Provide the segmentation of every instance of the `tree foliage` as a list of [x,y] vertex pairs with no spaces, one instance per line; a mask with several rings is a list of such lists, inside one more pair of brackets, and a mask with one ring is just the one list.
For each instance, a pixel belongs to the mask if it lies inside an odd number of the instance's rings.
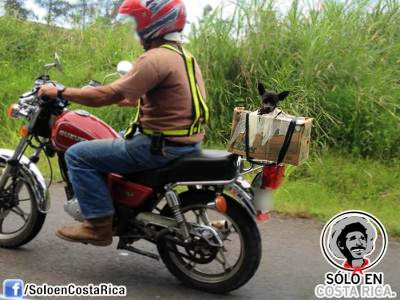
[[5,16],[12,17],[14,17],[22,19],[35,18],[36,16],[33,12],[25,8],[22,0],[4,0],[0,2],[2,5],[3,11]]
[[67,22],[70,15],[72,6],[69,2],[70,1],[58,0],[35,0],[35,3],[44,9],[45,9],[46,13],[45,20],[48,25],[53,24],[62,19]]
[[[124,0],[49,0],[34,0],[34,3],[45,11],[44,21],[49,25],[69,25],[83,29],[96,22],[107,24],[111,23],[118,13],[118,9]],[[38,19],[34,11],[29,9],[24,6],[24,0],[0,0],[0,6],[3,15],[22,19]]]

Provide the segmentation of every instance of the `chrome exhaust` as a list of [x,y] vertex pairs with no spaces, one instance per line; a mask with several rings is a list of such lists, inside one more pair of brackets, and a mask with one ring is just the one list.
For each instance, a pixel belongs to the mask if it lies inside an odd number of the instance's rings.
[[178,227],[177,221],[175,219],[167,217],[161,216],[162,215],[146,212],[144,213],[140,213],[136,218],[137,221],[144,224],[146,226],[153,225],[165,228],[169,228]]

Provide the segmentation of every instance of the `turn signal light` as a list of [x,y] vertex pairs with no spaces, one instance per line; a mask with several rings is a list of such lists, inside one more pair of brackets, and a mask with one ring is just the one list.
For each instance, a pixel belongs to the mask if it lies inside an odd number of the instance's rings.
[[7,109],[7,117],[10,118],[15,118],[18,107],[18,105],[17,104],[14,104],[10,105]]
[[269,188],[274,190],[279,188],[282,184],[284,179],[285,171],[285,166],[282,164],[279,165],[273,164],[269,165],[267,165],[263,167],[262,180],[261,187],[262,189]]
[[28,136],[29,133],[28,128],[27,126],[22,126],[21,128],[20,126],[19,133],[20,137],[24,137],[23,138]]
[[227,211],[227,203],[225,197],[221,195],[220,195],[216,197],[215,202],[215,206],[218,212],[225,214]]

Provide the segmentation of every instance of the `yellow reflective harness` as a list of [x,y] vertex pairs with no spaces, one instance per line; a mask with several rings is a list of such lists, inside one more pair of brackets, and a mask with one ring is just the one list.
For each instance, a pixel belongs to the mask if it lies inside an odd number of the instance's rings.
[[195,74],[195,59],[182,48],[182,52],[171,45],[165,44],[160,47],[162,48],[168,49],[177,53],[183,57],[188,78],[190,87],[193,104],[193,122],[189,128],[183,129],[158,131],[145,128],[141,128],[139,123],[140,119],[141,104],[139,99],[137,112],[125,134],[125,138],[128,139],[132,137],[135,132],[137,127],[139,126],[141,132],[146,135],[161,134],[165,136],[175,137],[190,136],[202,132],[202,125],[209,122],[209,110],[204,98],[201,93]]

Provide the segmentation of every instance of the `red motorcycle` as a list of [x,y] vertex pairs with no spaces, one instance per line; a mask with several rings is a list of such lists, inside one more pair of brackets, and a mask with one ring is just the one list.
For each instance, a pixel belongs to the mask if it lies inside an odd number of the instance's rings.
[[[260,233],[256,223],[255,195],[259,195],[259,200],[264,202],[262,191],[269,193],[267,188],[274,185],[268,173],[269,167],[253,165],[245,170],[243,166],[244,161],[239,156],[223,151],[203,149],[202,153],[186,156],[174,161],[160,169],[130,174],[106,174],[116,211],[113,224],[115,236],[119,238],[118,248],[163,261],[172,274],[189,286],[210,292],[223,293],[239,288],[251,279],[259,265],[262,253]],[[67,111],[68,101],[62,98],[50,102],[36,96],[41,85],[50,82],[57,84],[46,74],[37,78],[31,91],[22,95],[17,104],[12,105],[7,112],[10,118],[25,118],[29,122],[19,129],[21,138],[15,150],[0,149],[0,168],[2,172],[0,180],[0,247],[17,248],[31,241],[41,230],[50,206],[48,188],[42,175],[35,164],[39,161],[40,154],[44,153],[47,158],[57,156],[66,191],[65,211],[78,221],[82,221],[79,205],[68,177],[64,154],[69,147],[78,142],[87,140],[120,138],[115,130],[99,119],[83,110]],[[134,242],[142,239],[155,243],[159,255],[133,247]],[[251,185],[243,179],[241,175],[263,168]],[[23,155],[29,147],[35,150],[29,158]],[[46,65],[47,68],[60,66],[58,58],[55,63]]]

